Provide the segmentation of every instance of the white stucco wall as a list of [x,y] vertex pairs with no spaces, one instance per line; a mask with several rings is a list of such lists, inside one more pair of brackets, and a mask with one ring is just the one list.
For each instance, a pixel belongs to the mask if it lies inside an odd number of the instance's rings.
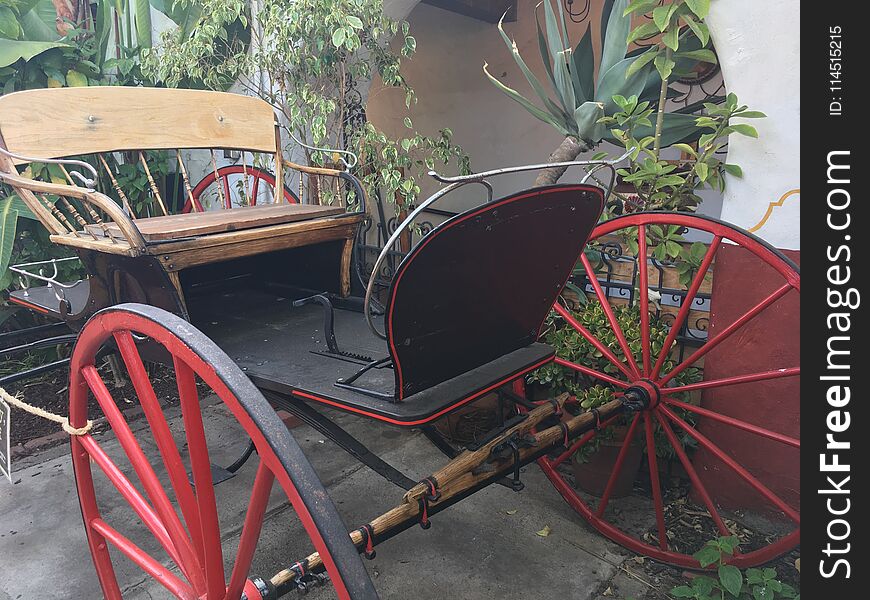
[[[799,61],[800,53],[800,4],[787,0],[714,0],[708,22],[728,90],[737,94],[741,102],[766,113],[769,118],[750,121],[759,131],[759,139],[732,136],[729,145],[728,162],[739,164],[745,173],[743,179],[729,178],[723,203],[722,218],[749,229],[757,228],[755,233],[780,248],[800,250],[799,170],[800,166],[800,78]],[[770,205],[780,201],[783,205],[774,207],[767,221],[762,222]]]
[[[495,25],[423,4],[417,4],[407,17],[417,42],[417,54],[402,68],[420,101],[408,111],[404,105],[404,93],[373,84],[367,104],[367,116],[370,121],[392,135],[408,135],[402,123],[406,114],[411,117],[416,128],[427,134],[435,134],[440,127],[448,127],[454,132],[456,140],[472,158],[472,168],[476,171],[543,161],[563,139],[554,129],[538,121],[496,89],[485,77],[482,71],[484,60],[490,64],[490,72],[509,86],[528,94],[532,94],[499,35]],[[538,57],[534,17],[504,24],[508,35],[515,36],[524,56],[534,59]],[[493,181],[496,195],[502,195],[530,185],[535,174],[502,176]],[[462,211],[472,201],[481,199],[482,188],[471,186],[468,190],[444,199],[443,208]],[[518,14],[531,17],[536,0],[519,0]],[[439,186],[427,178],[422,189],[424,196]],[[544,78],[543,64],[538,60],[529,60],[531,66]],[[407,0],[397,0],[405,10],[409,9]],[[391,12],[397,9],[395,5],[386,7]]]

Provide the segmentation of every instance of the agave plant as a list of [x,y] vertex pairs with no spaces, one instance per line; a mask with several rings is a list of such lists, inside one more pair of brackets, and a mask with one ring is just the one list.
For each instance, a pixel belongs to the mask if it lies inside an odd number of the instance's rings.
[[[601,119],[620,110],[613,96],[631,97],[657,104],[663,80],[652,60],[655,48],[639,51],[629,52],[631,17],[628,0],[608,0],[603,9],[601,30],[602,44],[596,79],[591,26],[574,48],[568,35],[563,11],[556,15],[550,0],[545,0],[535,8],[540,54],[546,69],[549,90],[531,70],[521,55],[515,42],[506,34],[500,21],[497,27],[515,61],[538,98],[540,106],[492,76],[484,63],[483,71],[495,86],[537,118],[558,130],[566,138],[550,156],[549,162],[571,161],[603,140],[615,141]],[[688,114],[670,113],[664,115],[660,139],[663,146],[686,141],[699,134],[695,123],[696,117]],[[536,181],[537,185],[555,183],[566,169],[553,168],[542,172]],[[698,60],[684,59],[678,65],[679,71],[688,71],[697,64]],[[542,28],[538,10],[543,4],[544,24]]]

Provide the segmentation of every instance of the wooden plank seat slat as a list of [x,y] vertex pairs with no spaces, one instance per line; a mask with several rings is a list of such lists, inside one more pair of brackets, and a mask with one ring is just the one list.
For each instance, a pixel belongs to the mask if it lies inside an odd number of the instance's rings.
[[[337,215],[345,212],[344,207],[337,207],[297,204],[279,204],[277,205],[246,207],[136,219],[134,223],[147,242],[158,242],[214,234],[315,219]],[[104,237],[105,233],[100,225],[88,225],[88,231],[99,237]],[[120,228],[113,223],[106,223],[111,236],[123,237]]]

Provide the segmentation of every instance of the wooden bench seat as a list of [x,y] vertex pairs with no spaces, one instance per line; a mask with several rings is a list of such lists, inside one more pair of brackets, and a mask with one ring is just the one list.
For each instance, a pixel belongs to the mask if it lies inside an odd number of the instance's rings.
[[[152,243],[255,228],[314,219],[338,215],[344,213],[344,208],[340,207],[294,204],[277,204],[171,215],[137,219],[134,223],[146,242]],[[111,223],[106,226],[111,236],[122,237],[121,229],[115,224]],[[105,232],[99,225],[88,225],[88,230],[99,236],[104,236]]]

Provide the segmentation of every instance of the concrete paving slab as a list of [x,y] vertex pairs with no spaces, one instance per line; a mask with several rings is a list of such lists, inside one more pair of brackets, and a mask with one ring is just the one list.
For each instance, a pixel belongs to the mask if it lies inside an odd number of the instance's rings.
[[[458,598],[463,600],[548,598],[595,599],[602,584],[610,580],[628,553],[591,530],[568,507],[537,468],[530,465],[523,474],[526,487],[520,494],[495,484],[432,518],[433,526],[427,532],[416,526],[379,546],[376,560],[365,562],[383,599],[428,599]],[[54,448],[15,467],[16,485],[0,484],[0,599],[101,598],[82,527],[68,451]],[[349,528],[355,528],[399,503],[402,491],[359,464],[312,429],[302,425],[292,430],[328,489]],[[442,466],[446,460],[419,432],[391,428],[343,413],[330,412],[338,422],[384,458],[416,480]],[[300,523],[275,486],[251,573],[265,578],[312,551]],[[249,462],[233,479],[217,487],[227,566],[231,565],[256,466]],[[244,437],[221,405],[204,405],[203,414],[215,462],[227,464],[244,448]],[[127,599],[166,598],[166,591],[121,556],[114,561]],[[117,494],[107,494],[100,503],[107,520],[132,536],[143,526]],[[99,437],[106,451],[120,464],[124,464],[121,449],[110,433]],[[160,477],[165,479],[154,443],[141,434],[143,447]],[[172,408],[166,410],[173,431],[181,441],[180,412]],[[148,535],[136,537],[146,551],[156,551],[157,545]],[[331,588],[311,593],[318,600],[335,598]],[[546,538],[535,534],[547,525],[551,532]],[[142,419],[134,425],[140,430],[147,425]]]

